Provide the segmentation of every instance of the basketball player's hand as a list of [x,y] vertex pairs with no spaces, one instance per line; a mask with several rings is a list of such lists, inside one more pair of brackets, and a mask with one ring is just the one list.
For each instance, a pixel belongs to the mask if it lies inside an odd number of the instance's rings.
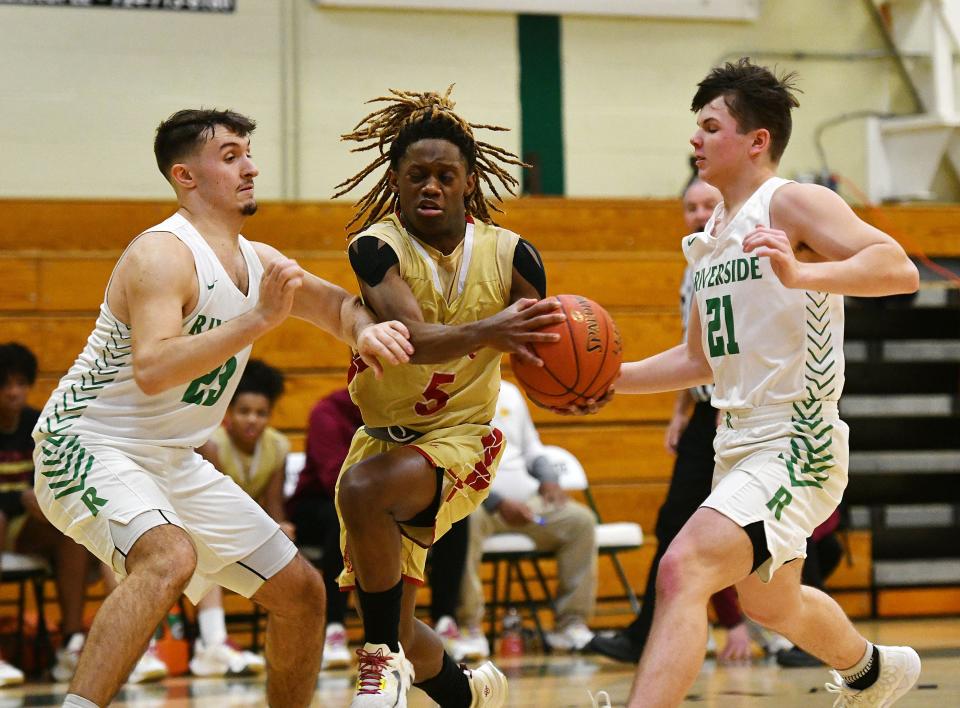
[[499,351],[516,355],[521,361],[538,366],[544,365],[542,361],[527,345],[560,341],[560,335],[556,333],[537,331],[545,327],[563,322],[566,316],[560,311],[560,302],[554,298],[547,298],[540,300],[521,298],[499,313],[487,319],[487,323],[490,327],[488,345]]
[[677,454],[677,448],[679,440],[688,423],[688,417],[684,414],[674,414],[671,419],[668,425],[665,436],[665,446],[668,452],[675,455]]
[[290,540],[295,541],[295,528],[294,524],[289,521],[284,521],[279,523],[279,527],[283,532]]
[[598,412],[607,404],[612,400],[615,393],[615,389],[612,385],[602,397],[595,399],[591,398],[581,405],[572,405],[564,407],[550,407],[549,410],[559,415],[565,415],[580,416],[594,414]]
[[357,352],[365,363],[372,369],[377,379],[383,378],[383,362],[394,366],[408,362],[414,351],[413,347],[409,340],[409,332],[407,328],[402,322],[392,320],[368,326],[362,329],[357,339]]
[[497,512],[509,526],[522,526],[534,522],[536,516],[525,503],[507,499],[503,499],[497,508]]
[[296,291],[302,286],[304,278],[304,272],[297,262],[288,258],[281,257],[274,260],[267,266],[261,279],[259,299],[256,308],[267,324],[271,327],[278,326],[289,316]]
[[545,482],[541,484],[539,491],[540,495],[544,500],[548,504],[556,508],[562,507],[568,501],[568,496],[561,486],[556,482]]
[[757,256],[769,258],[771,266],[780,281],[785,287],[792,288],[801,287],[801,271],[804,265],[797,260],[791,243],[786,233],[780,230],[762,226],[756,226],[743,240],[743,249],[745,253],[751,253]]
[[21,495],[21,502],[24,508],[29,515],[39,520],[46,522],[46,518],[39,506],[35,493],[33,489],[25,489]]
[[752,657],[752,653],[749,633],[745,622],[742,622],[729,630],[728,631],[726,641],[724,646],[717,656],[718,661],[722,663],[740,663],[750,661]]

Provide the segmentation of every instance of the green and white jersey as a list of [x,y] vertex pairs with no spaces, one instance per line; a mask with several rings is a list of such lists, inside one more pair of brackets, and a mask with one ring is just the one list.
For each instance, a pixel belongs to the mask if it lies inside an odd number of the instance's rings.
[[722,216],[724,206],[721,201],[702,233],[691,234],[683,239],[683,251],[694,273],[694,289],[701,322],[702,345],[714,374],[713,406],[722,409],[745,409],[790,402],[839,400],[844,380],[843,336],[844,314],[842,296],[783,287],[767,259],[743,252],[742,239],[758,225],[770,226],[770,204],[775,191],[789,181],[774,177],[766,181],[747,201],[721,233],[715,233],[715,225]]
[[[222,419],[249,357],[251,346],[246,347],[203,376],[155,395],[144,394],[134,380],[132,362],[131,327],[117,319],[110,310],[105,298],[94,328],[83,350],[45,405],[33,434],[36,439],[65,435],[93,435],[101,439],[170,447],[195,447],[204,443]],[[194,335],[214,328],[253,309],[258,301],[263,267],[251,244],[241,236],[238,242],[248,270],[247,294],[240,292],[208,244],[187,219],[176,214],[137,237],[150,239],[157,232],[170,232],[181,240],[192,252],[199,286],[199,299],[194,311],[182,321],[182,335]]]

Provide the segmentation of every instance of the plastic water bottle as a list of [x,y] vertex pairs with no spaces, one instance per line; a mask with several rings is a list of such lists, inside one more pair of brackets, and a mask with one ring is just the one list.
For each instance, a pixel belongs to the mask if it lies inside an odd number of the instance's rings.
[[524,643],[522,631],[522,622],[516,608],[510,607],[503,619],[502,630],[500,644],[500,657],[515,657],[524,655]]

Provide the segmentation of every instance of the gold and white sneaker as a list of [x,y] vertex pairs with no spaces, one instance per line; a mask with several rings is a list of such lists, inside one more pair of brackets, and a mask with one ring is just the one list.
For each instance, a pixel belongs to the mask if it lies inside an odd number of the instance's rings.
[[508,693],[508,686],[506,677],[492,662],[488,661],[473,671],[463,666],[470,684],[472,700],[469,708],[502,708],[505,704]]
[[921,669],[920,659],[916,651],[909,647],[876,645],[880,662],[879,675],[875,683],[869,687],[859,691],[846,685],[838,672],[831,672],[836,683],[828,683],[824,685],[828,692],[838,694],[833,708],[843,708],[851,706],[862,706],[866,708],[886,708],[893,705],[897,700],[910,690],[918,679]]
[[355,695],[349,708],[407,708],[407,695],[414,679],[414,670],[412,664],[406,659],[401,645],[398,652],[394,653],[386,645],[367,643],[356,652],[359,659],[359,671]]

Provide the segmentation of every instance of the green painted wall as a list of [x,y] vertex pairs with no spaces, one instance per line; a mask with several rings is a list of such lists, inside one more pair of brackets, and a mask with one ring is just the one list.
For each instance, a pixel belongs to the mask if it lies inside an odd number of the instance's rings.
[[517,19],[520,66],[521,141],[523,159],[534,167],[524,173],[524,192],[552,195],[564,195],[565,189],[562,100],[561,39],[561,24],[559,16],[539,15],[519,15]]

